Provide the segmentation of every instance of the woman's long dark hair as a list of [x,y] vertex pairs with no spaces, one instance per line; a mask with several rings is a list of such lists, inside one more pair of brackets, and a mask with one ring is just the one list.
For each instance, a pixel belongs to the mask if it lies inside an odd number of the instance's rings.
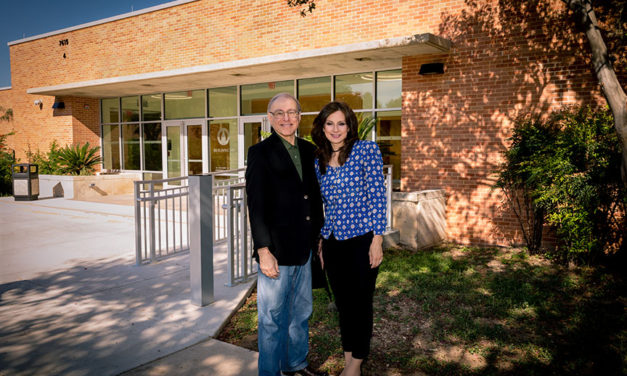
[[348,133],[343,145],[340,149],[338,159],[338,164],[343,165],[346,161],[354,144],[358,139],[358,123],[357,118],[354,112],[346,103],[334,101],[325,105],[313,121],[314,126],[311,133],[312,139],[317,146],[316,156],[319,160],[319,166],[321,174],[326,174],[326,168],[331,158],[333,151],[331,144],[324,134],[324,126],[328,117],[335,112],[340,111],[344,114],[348,129]]

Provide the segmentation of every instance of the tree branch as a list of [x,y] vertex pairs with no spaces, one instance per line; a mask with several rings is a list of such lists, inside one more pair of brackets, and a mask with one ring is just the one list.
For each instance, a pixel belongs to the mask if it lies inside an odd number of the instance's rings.
[[592,56],[592,64],[603,93],[613,114],[615,126],[618,135],[622,142],[622,163],[621,170],[623,182],[627,185],[627,96],[624,91],[619,82],[609,57],[607,48],[598,26],[596,16],[591,4],[590,0],[563,0],[574,13],[575,18],[585,33],[590,45]]

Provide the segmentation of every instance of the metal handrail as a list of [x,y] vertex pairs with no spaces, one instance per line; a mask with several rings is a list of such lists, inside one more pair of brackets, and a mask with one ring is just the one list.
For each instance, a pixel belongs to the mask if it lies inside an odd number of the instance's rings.
[[393,165],[389,164],[383,166],[383,171],[385,180],[386,192],[386,231],[392,231],[392,179]]
[[[134,181],[135,195],[136,264],[139,265],[178,253],[189,250],[189,196],[188,177]],[[252,240],[248,218],[244,177],[244,168],[210,173],[214,178],[211,184],[213,207],[208,209],[213,213],[213,244],[227,241],[228,255],[228,285],[232,285],[245,281],[255,273],[252,257]],[[392,193],[392,165],[384,165],[383,169],[386,192],[386,207],[387,231],[392,229],[391,197]],[[180,186],[168,186],[163,189],[156,189],[156,185],[176,181],[180,181]],[[227,176],[232,178],[223,180],[215,180],[220,176]],[[201,203],[190,203],[195,206]]]

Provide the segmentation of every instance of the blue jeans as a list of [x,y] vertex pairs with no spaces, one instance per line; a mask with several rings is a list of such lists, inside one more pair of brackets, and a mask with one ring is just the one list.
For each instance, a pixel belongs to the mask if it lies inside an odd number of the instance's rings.
[[304,368],[308,365],[306,358],[308,354],[308,321],[312,313],[312,307],[313,301],[311,283],[311,256],[305,265],[297,266],[279,266],[279,277],[275,279],[269,278],[258,270],[257,295],[258,317],[258,343],[259,351],[258,368],[260,376],[280,376],[282,371],[295,371]]

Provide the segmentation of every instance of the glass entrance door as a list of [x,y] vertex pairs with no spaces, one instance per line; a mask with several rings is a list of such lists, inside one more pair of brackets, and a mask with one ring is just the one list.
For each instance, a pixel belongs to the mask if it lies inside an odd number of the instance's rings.
[[166,149],[163,154],[165,159],[165,163],[163,163],[164,169],[164,178],[180,177],[182,165],[181,162],[182,158],[181,137],[181,133],[182,125],[170,125],[166,124],[166,132],[163,133],[166,138],[166,142],[164,142],[164,148]]
[[260,116],[253,116],[241,117],[240,120],[238,136],[240,148],[239,153],[239,167],[242,168],[246,166],[247,160],[248,148],[253,145],[259,142],[270,135],[271,128],[267,116],[262,115]]
[[215,172],[231,170],[237,169],[239,165],[239,157],[238,123],[237,119],[220,119],[209,121],[209,149],[210,171]]
[[[204,121],[200,120],[179,120],[164,122],[166,132],[164,132],[165,142],[163,143],[164,151],[164,177],[169,178],[185,176],[204,173],[208,172],[208,151],[205,147],[206,143],[202,141],[207,137],[206,125]],[[175,182],[169,185],[179,185]]]
[[204,166],[203,160],[207,160],[203,156],[203,123],[191,124],[186,125],[186,139],[187,143],[186,147],[187,157],[187,175],[194,175],[201,174],[208,171]]

